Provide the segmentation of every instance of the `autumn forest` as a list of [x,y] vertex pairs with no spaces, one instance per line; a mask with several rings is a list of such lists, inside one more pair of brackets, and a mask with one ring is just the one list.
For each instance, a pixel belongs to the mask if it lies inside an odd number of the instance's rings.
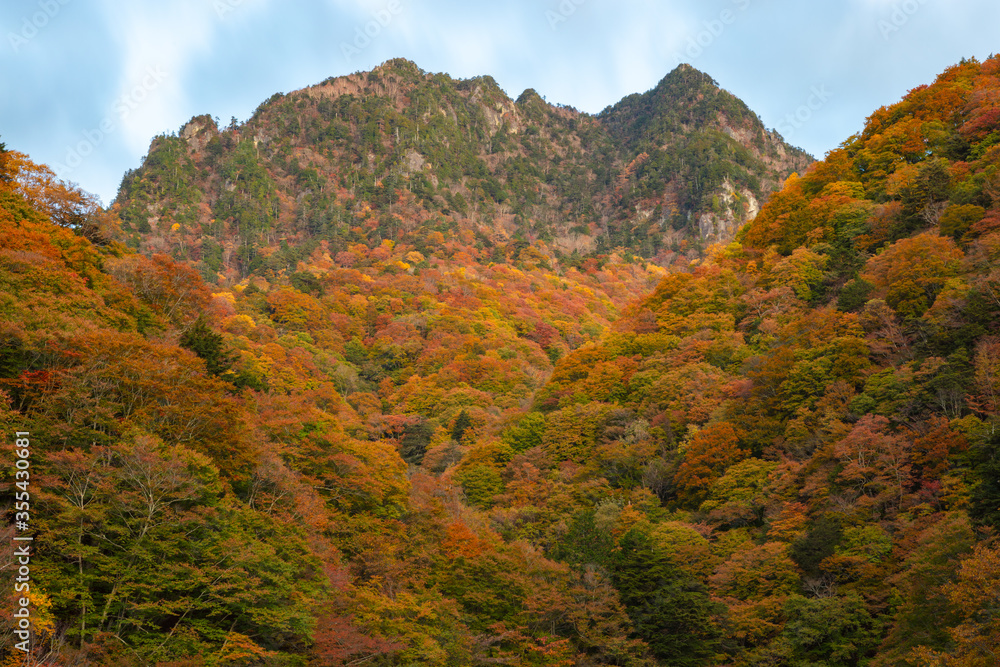
[[[0,418],[5,440],[1,489],[0,557],[0,666],[315,666],[492,665],[730,667],[986,667],[1000,662],[1000,231],[1000,58],[963,60],[891,106],[873,110],[865,125],[819,161],[792,146],[708,75],[682,64],[647,93],[632,95],[594,116],[547,102],[532,89],[511,100],[489,75],[461,81],[402,60],[267,99],[245,123],[198,115],[175,132],[158,136],[108,206],[24,154],[0,144]],[[30,609],[30,641],[18,619]]]

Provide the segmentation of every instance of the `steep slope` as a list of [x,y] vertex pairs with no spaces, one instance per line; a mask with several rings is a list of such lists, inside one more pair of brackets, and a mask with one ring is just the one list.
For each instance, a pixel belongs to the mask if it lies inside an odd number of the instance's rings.
[[[998,462],[1000,308],[997,261],[1000,244],[1000,110],[1000,56],[983,62],[965,61],[869,118],[864,129],[799,178],[791,178],[733,242],[690,271],[671,273],[598,344],[585,346],[560,361],[532,411],[468,455],[455,478],[484,479],[492,467],[497,481],[490,493],[467,489],[508,539],[531,539],[567,562],[608,571],[640,635],[664,664],[991,665],[1000,633],[992,607],[1000,578]],[[592,493],[566,520],[566,498]],[[511,460],[495,464],[485,453],[515,451]]]
[[[512,102],[487,78],[459,83],[397,60],[376,72],[338,79],[266,102],[249,122],[220,131],[211,117],[195,118],[176,137],[157,137],[142,168],[126,176],[112,215],[26,157],[0,150],[0,279],[4,345],[0,359],[0,421],[34,438],[32,499],[34,652],[57,660],[95,665],[166,663],[336,664],[376,660],[388,664],[490,664],[524,660],[539,664],[649,664],[649,648],[638,638],[606,573],[573,570],[526,543],[507,543],[450,485],[457,474],[468,499],[480,503],[502,481],[489,470],[514,452],[477,449],[531,404],[557,359],[603,334],[625,306],[650,290],[664,270],[639,260],[627,191],[636,156],[621,150],[598,120],[548,105],[530,90]],[[15,625],[3,622],[3,658],[14,660]],[[1,602],[9,622],[18,603],[8,579]],[[3,507],[12,508],[15,486],[6,486]],[[689,259],[666,250],[657,262]]]
[[669,265],[677,256],[695,257],[708,243],[729,238],[785,176],[808,165],[810,159],[768,132],[745,106],[694,69],[682,65],[651,92],[625,101],[596,118],[568,108],[549,105],[530,89],[513,102],[489,76],[464,81],[424,72],[408,61],[394,60],[372,71],[328,80],[316,86],[271,98],[243,125],[234,122],[221,131],[207,115],[193,119],[175,136],[158,136],[141,168],[125,176],[116,204],[131,244],[146,253],[167,251],[179,260],[194,262],[209,281],[239,281],[251,273],[289,268],[324,240],[335,255],[349,244],[377,245],[384,239],[407,244],[425,255],[427,234],[469,232],[488,259],[497,262],[515,261],[526,243],[553,259],[608,256],[615,248]]
[[[14,645],[30,646],[32,657],[87,664],[129,664],[138,654],[161,660],[175,650],[167,633],[149,632],[181,617],[188,619],[187,651],[213,651],[213,637],[255,638],[257,650],[278,655],[295,650],[314,614],[302,600],[322,594],[318,556],[307,544],[307,531],[259,511],[242,500],[258,457],[246,402],[233,396],[234,386],[206,372],[201,358],[176,344],[177,331],[207,307],[210,294],[195,273],[164,258],[152,260],[128,254],[120,244],[93,245],[81,236],[102,213],[78,209],[84,216],[60,217],[67,207],[51,204],[84,201],[84,194],[53,179],[51,172],[19,154],[0,152],[0,421],[7,432],[21,431],[30,444],[16,480],[2,485],[4,513],[13,517],[15,491],[25,525],[4,525],[4,540],[32,535],[28,584],[16,593],[12,550],[7,550],[0,567],[3,579],[0,655],[9,665],[27,658]],[[222,622],[218,610],[235,603],[245,582],[267,579],[272,587],[251,594],[260,615],[242,612]],[[31,638],[17,637],[14,610],[30,599]]]
[[[324,303],[287,288],[266,295],[255,287],[213,294],[195,271],[163,255],[141,256],[101,235],[104,212],[87,207],[87,195],[53,178],[49,170],[0,146],[0,423],[8,434],[18,433],[19,473],[0,481],[0,511],[16,521],[0,528],[4,542],[31,536],[29,556],[0,555],[0,662],[121,667],[125,665],[484,664],[511,663],[648,665],[645,645],[635,638],[614,589],[602,574],[583,575],[523,544],[506,544],[439,479],[410,470],[399,453],[418,461],[433,441],[442,467],[495,412],[495,397],[516,404],[530,381],[514,371],[551,362],[533,336],[532,307],[564,290],[585,291],[596,279],[568,276],[555,288],[537,274],[506,275],[513,296],[478,293],[480,277],[441,276],[433,290],[405,273],[391,295],[366,287],[366,268],[334,273],[324,286],[337,286],[336,298]],[[449,378],[441,391],[413,391],[414,413],[389,410],[395,383],[387,378],[360,392],[343,358],[321,346],[338,337],[335,327],[380,329],[393,320],[395,341],[382,342],[388,368],[398,369],[421,344],[434,348],[434,354],[414,357]],[[448,428],[419,416],[428,405],[437,419],[459,415]],[[508,323],[497,322],[494,310],[510,307]],[[586,325],[588,314],[558,308]],[[331,311],[345,299],[352,317]],[[580,303],[579,296],[560,296],[556,304]],[[537,332],[540,340],[558,336],[554,328]],[[355,362],[362,351],[345,346]]]
[[[600,114],[598,118],[628,155],[644,156],[629,176],[635,181],[622,196],[621,205],[654,212],[653,219],[667,224],[674,233],[667,236],[675,242],[690,238],[693,232],[702,240],[728,242],[745,222],[754,218],[767,197],[791,171],[803,171],[812,160],[802,151],[789,147],[776,132],[766,130],[759,118],[738,98],[720,88],[712,78],[688,65],[681,65],[660,82],[656,88],[644,94],[629,96]],[[647,233],[656,234],[657,227],[652,227]]]

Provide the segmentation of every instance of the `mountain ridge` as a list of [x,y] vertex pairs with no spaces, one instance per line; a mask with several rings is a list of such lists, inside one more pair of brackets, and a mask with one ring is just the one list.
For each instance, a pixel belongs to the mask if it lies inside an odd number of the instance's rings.
[[[175,136],[164,135],[154,141],[142,167],[126,175],[115,203],[133,246],[139,247],[150,223],[182,224],[225,220],[226,229],[208,235],[211,243],[234,245],[247,226],[278,229],[286,239],[304,240],[339,226],[327,239],[334,243],[349,237],[342,225],[345,216],[368,206],[379,216],[391,215],[397,191],[414,195],[412,215],[445,217],[486,237],[485,242],[495,248],[520,237],[545,246],[547,255],[606,255],[618,247],[666,266],[680,256],[692,259],[709,243],[728,240],[790,172],[804,168],[810,159],[765,130],[757,117],[709,78],[684,65],[673,72],[656,89],[635,98],[643,101],[671,81],[697,99],[697,121],[679,141],[670,122],[662,123],[655,142],[650,136],[623,144],[613,129],[621,113],[612,109],[596,116],[549,104],[530,88],[513,101],[489,75],[462,80],[422,71],[412,62],[396,59],[367,72],[332,78],[299,90],[272,96],[245,122],[221,130],[210,116],[195,117]],[[257,193],[270,198],[270,212],[238,195],[235,205],[217,206],[236,176],[252,169]],[[203,261],[198,235],[190,232],[184,242],[189,258],[177,254],[177,239],[159,227],[155,236],[179,258]],[[375,225],[376,238],[395,238],[398,228],[384,220]],[[742,124],[737,128],[718,121],[722,103]],[[638,112],[661,120],[669,110],[660,93],[658,108]],[[184,178],[172,180],[158,171],[165,160]],[[245,138],[254,143],[247,155],[233,156]],[[319,208],[328,218],[304,231]],[[156,188],[137,186],[136,180],[157,180]]]

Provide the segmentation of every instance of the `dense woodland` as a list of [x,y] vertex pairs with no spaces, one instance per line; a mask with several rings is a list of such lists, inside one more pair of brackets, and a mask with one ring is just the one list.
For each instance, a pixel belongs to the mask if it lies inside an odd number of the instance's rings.
[[[23,154],[0,147],[0,420],[4,433],[32,432],[32,665],[569,665],[969,667],[995,665],[1000,637],[1000,433],[1000,61],[964,61],[869,118],[863,130],[813,165],[703,74],[683,65],[649,93],[629,97],[596,117],[549,105],[530,90],[513,103],[487,78],[457,82],[402,61],[267,101],[246,124],[195,118],[177,135],[159,136],[109,208]],[[13,647],[14,559],[0,553],[0,666],[25,663]],[[734,239],[697,225],[700,218],[745,224]],[[15,488],[10,474],[0,488],[11,519]],[[797,168],[771,196],[768,183]],[[750,198],[768,201],[754,218]]]

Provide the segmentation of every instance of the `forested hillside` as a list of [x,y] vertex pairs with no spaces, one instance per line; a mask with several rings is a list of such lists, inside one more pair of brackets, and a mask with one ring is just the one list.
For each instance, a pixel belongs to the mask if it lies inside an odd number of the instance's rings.
[[[108,210],[25,155],[0,148],[0,419],[6,434],[31,433],[30,486],[5,476],[3,502],[12,521],[16,492],[30,492],[29,527],[6,527],[2,539],[33,535],[30,594],[34,661],[54,665],[418,665],[967,666],[996,664],[1000,489],[996,428],[1000,412],[1000,105],[1000,58],[962,62],[869,119],[863,130],[784,185],[736,237],[711,246],[698,220],[749,219],[749,197],[766,198],[766,183],[798,159],[744,107],[690,67],[680,67],[656,88],[590,118],[527,93],[512,103],[487,78],[459,83],[400,61],[268,101],[248,122],[221,131],[210,117],[195,118],[178,136],[160,136]],[[0,664],[21,665],[14,624],[16,559],[0,555]]]
[[[616,323],[612,334],[563,358],[529,413],[460,464],[466,475],[492,468],[500,481],[480,502],[506,539],[528,539],[567,562],[608,572],[634,625],[657,658],[670,665],[992,665],[1000,638],[996,615],[1000,555],[993,540],[1000,518],[997,424],[1000,217],[999,59],[957,65],[897,104],[874,112],[864,129],[800,177],[794,175],[737,239],[688,272],[674,272]],[[570,475],[571,488],[606,488],[601,498],[558,513],[545,513],[554,479]]]
[[[400,664],[474,664],[498,657],[639,656],[642,644],[628,637],[628,621],[606,576],[585,577],[526,543],[506,544],[441,473],[454,467],[472,444],[526,406],[566,347],[598,337],[626,302],[652,287],[656,272],[630,264],[552,273],[526,261],[520,265],[426,267],[417,276],[391,257],[392,242],[359,251],[351,263],[318,257],[287,284],[269,285],[264,279],[214,293],[195,270],[162,255],[140,256],[112,238],[114,223],[87,198],[20,154],[7,152],[2,190],[2,416],[5,429],[33,433],[30,525],[36,536],[31,588],[37,657],[57,656],[58,664],[335,664],[378,657]],[[4,647],[9,664],[20,664],[13,647],[14,560],[10,551],[4,561]]]

